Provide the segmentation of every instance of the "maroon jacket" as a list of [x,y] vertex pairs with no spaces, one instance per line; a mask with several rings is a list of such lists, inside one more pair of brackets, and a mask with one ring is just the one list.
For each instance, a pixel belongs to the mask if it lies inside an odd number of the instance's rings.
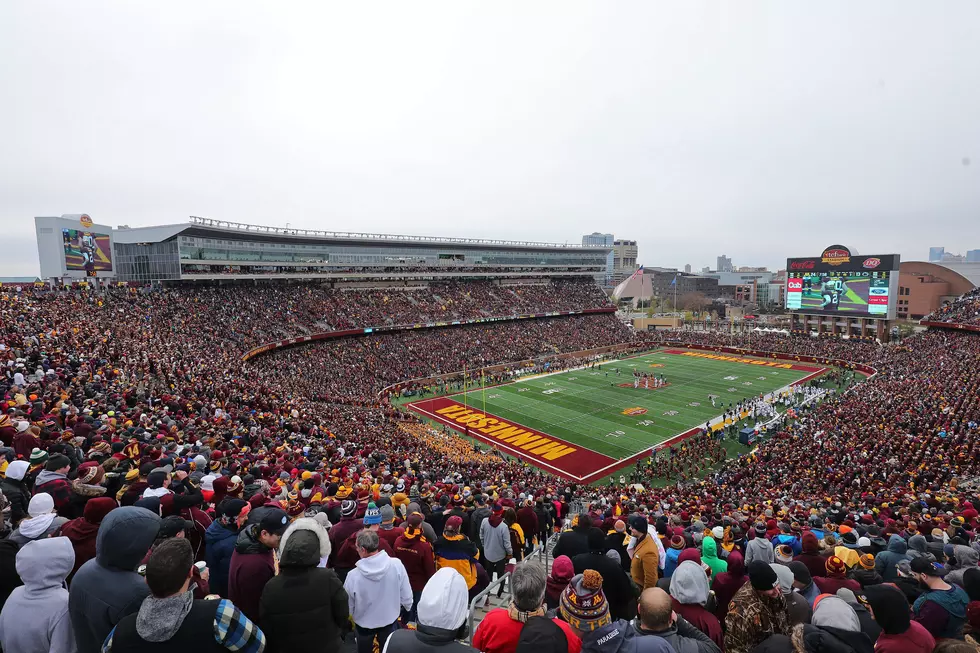
[[723,623],[726,617],[732,599],[739,589],[747,582],[748,578],[745,572],[743,555],[736,549],[731,552],[727,559],[727,571],[716,574],[710,587],[716,594],[716,607],[715,614],[719,621]]
[[94,524],[81,517],[64,524],[61,530],[61,534],[70,540],[74,549],[75,561],[72,571],[68,578],[69,584],[76,571],[86,562],[96,557],[96,538],[99,528],[99,524]]
[[427,582],[435,573],[434,555],[431,545],[419,537],[409,539],[403,535],[397,538],[394,547],[394,556],[402,561],[408,575],[411,587],[413,592],[421,592]]
[[28,430],[16,435],[13,439],[13,446],[15,453],[20,459],[29,460],[31,454],[34,448],[40,448],[40,440]]
[[228,581],[228,598],[254,623],[259,623],[261,595],[265,585],[275,574],[273,551],[257,540],[259,524],[251,524],[242,529],[237,539],[230,563]]
[[394,551],[395,543],[400,536],[404,533],[404,529],[400,527],[393,527],[392,529],[386,530],[381,527],[378,531],[379,538],[388,542],[389,545]]
[[835,594],[840,589],[845,588],[850,589],[859,595],[862,590],[861,586],[858,581],[842,577],[831,577],[814,577],[813,581],[821,593],[830,594]]
[[538,520],[533,507],[526,506],[517,511],[517,521],[524,533],[527,542],[538,535]]
[[45,479],[43,470],[37,479],[44,482],[38,482],[35,488],[34,494],[45,493],[50,494],[53,499],[56,510],[59,516],[66,517],[70,519],[76,517],[72,510],[71,502],[73,494],[71,483],[65,478],[60,476],[56,478]]
[[328,567],[332,568],[336,566],[336,559],[343,545],[351,534],[357,532],[363,528],[363,520],[358,518],[350,517],[342,517],[340,521],[331,528],[328,533],[331,544],[331,553],[328,560]]
[[[357,531],[354,531],[342,544],[335,560],[334,568],[342,572],[348,571],[354,568],[360,557],[356,547],[356,541]],[[383,550],[387,552],[390,557],[395,557],[393,549],[383,537],[379,537],[379,550]]]

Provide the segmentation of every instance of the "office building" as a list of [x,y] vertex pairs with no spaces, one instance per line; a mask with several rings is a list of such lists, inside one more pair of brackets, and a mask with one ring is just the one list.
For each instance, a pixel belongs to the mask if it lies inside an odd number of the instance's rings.
[[725,255],[717,256],[716,272],[733,272],[734,269],[731,258],[730,258]]
[[929,247],[929,262],[941,262],[943,259],[944,251],[944,247]]

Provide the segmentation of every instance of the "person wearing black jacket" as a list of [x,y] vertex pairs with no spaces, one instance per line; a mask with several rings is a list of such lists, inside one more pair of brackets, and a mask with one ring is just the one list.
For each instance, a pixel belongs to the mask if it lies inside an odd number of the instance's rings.
[[590,549],[588,542],[588,534],[593,528],[591,517],[586,513],[582,513],[577,516],[577,523],[571,530],[562,532],[554,548],[553,555],[556,558],[562,555],[565,555],[572,559],[579,554],[588,553]]
[[614,527],[614,531],[605,536],[605,551],[613,550],[617,552],[620,558],[620,563],[623,569],[626,573],[630,573],[631,563],[631,559],[627,551],[627,542],[628,538],[625,523],[621,520],[616,520]]
[[603,590],[608,601],[612,620],[629,619],[635,615],[635,597],[630,579],[619,563],[605,555],[606,548],[605,544],[606,540],[601,531],[593,528],[588,534],[589,552],[577,555],[572,560],[575,574],[581,574],[587,569],[593,569],[601,574],[603,581]]
[[546,507],[543,496],[539,496],[536,500],[534,510],[538,524],[538,532],[537,534],[539,542],[543,547],[546,547],[548,538],[554,527],[554,520],[553,515],[554,509],[552,503],[550,512]]
[[279,549],[279,574],[268,581],[263,589],[260,602],[260,621],[268,642],[267,652],[284,652],[301,650],[331,652],[341,650],[344,632],[350,629],[348,595],[339,579],[333,570],[317,567],[330,556],[331,545],[327,532],[313,518],[300,518],[291,524],[282,536]]
[[483,558],[483,546],[480,537],[480,528],[484,519],[490,517],[490,511],[486,504],[486,500],[484,495],[478,493],[475,498],[476,507],[470,515],[469,530],[467,534],[470,540],[476,544],[480,552],[481,561]]
[[0,483],[0,490],[10,503],[10,511],[11,525],[15,528],[22,519],[28,516],[27,510],[31,495],[24,481],[25,476],[29,467],[28,463],[24,461],[15,461],[8,464],[5,477]]

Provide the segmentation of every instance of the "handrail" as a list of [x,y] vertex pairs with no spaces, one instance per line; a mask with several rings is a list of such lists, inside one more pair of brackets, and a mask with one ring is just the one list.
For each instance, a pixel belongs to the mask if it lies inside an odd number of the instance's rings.
[[467,624],[468,628],[467,643],[471,645],[474,634],[473,624],[475,611],[479,603],[485,600],[493,590],[507,581],[511,577],[511,572],[506,572],[496,580],[491,582],[484,590],[479,593],[470,601],[469,610],[467,616]]

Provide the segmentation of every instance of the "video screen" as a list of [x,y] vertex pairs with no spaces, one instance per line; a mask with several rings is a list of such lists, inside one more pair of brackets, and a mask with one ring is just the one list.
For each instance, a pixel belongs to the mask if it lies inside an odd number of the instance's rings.
[[855,317],[886,317],[889,309],[889,286],[891,271],[836,271],[814,272],[787,272],[786,309],[818,313],[835,313],[851,315]]
[[112,272],[111,244],[109,235],[74,229],[63,229],[64,252],[67,271],[83,271],[91,276],[98,272]]

